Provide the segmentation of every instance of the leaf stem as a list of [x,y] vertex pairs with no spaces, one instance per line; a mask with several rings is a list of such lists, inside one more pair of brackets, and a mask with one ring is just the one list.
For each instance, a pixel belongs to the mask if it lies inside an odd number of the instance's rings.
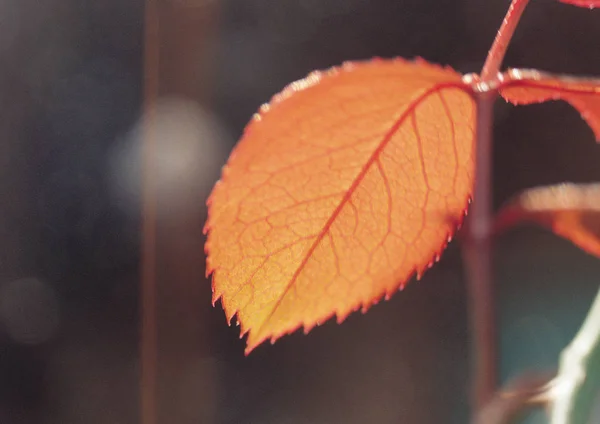
[[482,81],[487,81],[495,78],[499,71],[510,42],[524,10],[529,2],[529,0],[513,0],[506,14],[501,26],[489,51],[480,75]]

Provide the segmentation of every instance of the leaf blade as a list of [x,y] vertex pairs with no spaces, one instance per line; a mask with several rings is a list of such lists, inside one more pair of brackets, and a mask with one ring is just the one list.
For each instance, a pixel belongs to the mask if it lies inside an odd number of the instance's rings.
[[552,100],[562,100],[567,102],[580,112],[582,117],[593,131],[597,141],[600,142],[600,80],[592,78],[583,78],[545,73],[534,70],[522,69],[511,69],[503,74],[499,91],[502,97],[507,101],[517,105],[524,105],[544,102]]
[[593,9],[596,7],[600,7],[600,0],[559,0],[563,3],[586,8]]
[[600,183],[584,184],[573,184],[565,183],[556,185],[539,187],[526,190],[507,203],[500,211],[496,219],[495,227],[497,232],[503,231],[520,222],[533,222],[548,228],[556,234],[568,240],[586,252],[600,258]]
[[357,307],[365,309],[384,295],[389,296],[415,272],[422,273],[443,248],[452,230],[443,226],[448,214],[454,223],[462,219],[472,184],[473,102],[458,73],[421,62],[379,61],[347,65],[341,69],[315,74],[287,88],[249,125],[223,173],[223,178],[211,194],[207,230],[208,271],[213,273],[214,301],[220,298],[229,320],[237,313],[242,334],[249,331],[247,353],[267,338],[273,340],[302,326],[307,330],[335,314],[340,322]]

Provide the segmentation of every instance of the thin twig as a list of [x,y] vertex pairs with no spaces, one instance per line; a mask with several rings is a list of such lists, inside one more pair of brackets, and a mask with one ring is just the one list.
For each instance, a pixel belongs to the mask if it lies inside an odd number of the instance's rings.
[[156,293],[157,289],[156,274],[156,209],[157,205],[155,181],[153,173],[156,156],[155,139],[152,128],[154,124],[153,111],[158,95],[159,71],[159,23],[158,4],[157,0],[145,0],[144,92],[143,147],[142,190],[142,231],[141,274],[140,295],[141,299],[140,358],[141,367],[140,374],[140,424],[157,424],[157,416],[157,328]]
[[527,374],[517,378],[500,391],[499,389],[486,405],[477,412],[477,416],[474,424],[507,424],[519,414],[528,408],[535,406],[540,406],[545,404],[546,400],[545,392],[548,386],[549,376],[545,375]]
[[467,226],[468,236],[463,248],[465,265],[469,285],[470,297],[471,330],[474,361],[473,390],[473,406],[476,411],[487,403],[496,389],[496,351],[495,318],[491,272],[490,238],[489,233],[491,226],[491,159],[493,111],[494,94],[477,96],[476,151],[476,169],[474,199],[470,213],[470,220]]
[[464,246],[464,254],[465,266],[469,282],[471,305],[471,323],[475,361],[474,369],[473,398],[475,410],[482,408],[492,397],[497,386],[496,355],[496,328],[493,295],[491,249],[492,193],[492,147],[493,107],[497,94],[494,88],[504,56],[528,0],[513,0],[493,43],[481,73],[479,88],[475,93],[477,119],[476,123],[475,184],[469,222],[467,226],[467,241]]

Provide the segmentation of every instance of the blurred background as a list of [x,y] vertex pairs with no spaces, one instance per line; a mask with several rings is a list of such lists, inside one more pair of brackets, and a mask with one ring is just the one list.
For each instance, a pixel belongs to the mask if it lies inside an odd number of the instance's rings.
[[[314,70],[368,57],[420,56],[465,72],[478,72],[510,1],[499,0],[147,0],[158,7],[157,17],[145,26],[148,10],[143,0],[0,0],[0,424],[127,424],[140,422],[140,263],[142,248],[142,146],[145,140],[144,93],[156,93],[153,121],[157,158],[150,173],[155,182],[156,216],[156,259],[158,363],[157,422],[178,424],[429,423],[466,423],[469,403],[469,344],[467,300],[458,243],[453,242],[438,264],[419,281],[364,314],[354,313],[341,326],[329,321],[306,336],[298,333],[257,349],[247,358],[236,326],[228,327],[219,304],[212,308],[210,284],[204,277],[203,228],[206,199],[230,151],[255,110],[288,83]],[[495,255],[501,350],[500,365],[503,381],[529,369],[554,371],[559,353],[579,326],[600,282],[600,262],[544,231],[523,226],[497,239]],[[600,149],[576,112],[562,102],[517,108],[498,102],[495,132],[495,205],[525,187],[568,181],[600,181]],[[507,57],[506,65],[588,75],[600,74],[600,11],[589,12],[550,0],[536,0],[525,13]],[[159,57],[144,58],[145,37]],[[546,422],[539,413],[528,422]]]

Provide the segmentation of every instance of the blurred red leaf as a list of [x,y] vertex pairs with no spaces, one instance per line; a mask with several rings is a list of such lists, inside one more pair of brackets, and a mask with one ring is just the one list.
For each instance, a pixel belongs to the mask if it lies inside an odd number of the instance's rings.
[[600,80],[596,79],[554,75],[533,70],[511,69],[504,74],[501,82],[500,93],[505,100],[517,105],[539,103],[551,100],[562,100],[567,102],[577,109],[595,134],[596,140],[600,142]]
[[600,257],[600,184],[594,184],[564,184],[534,188],[525,191],[516,197],[500,210],[496,220],[496,232],[503,231],[521,221],[533,221],[550,229],[555,233],[569,240],[585,251],[596,256]]
[[456,72],[420,61],[410,62],[397,59],[348,64],[323,72],[312,73],[305,79],[292,84],[261,109],[244,132],[209,199],[209,218],[207,222],[207,273],[213,273],[213,301],[220,299],[229,320],[237,313],[242,335],[248,332],[247,353],[268,338],[272,341],[303,326],[306,332],[335,314],[340,322],[353,310],[367,308],[404,285],[414,272],[420,274],[438,257],[456,228],[449,223],[462,221],[473,182],[473,147],[474,105],[469,89]]
[[600,0],[560,0],[561,2],[581,7],[588,8],[592,9],[596,7],[600,7]]

